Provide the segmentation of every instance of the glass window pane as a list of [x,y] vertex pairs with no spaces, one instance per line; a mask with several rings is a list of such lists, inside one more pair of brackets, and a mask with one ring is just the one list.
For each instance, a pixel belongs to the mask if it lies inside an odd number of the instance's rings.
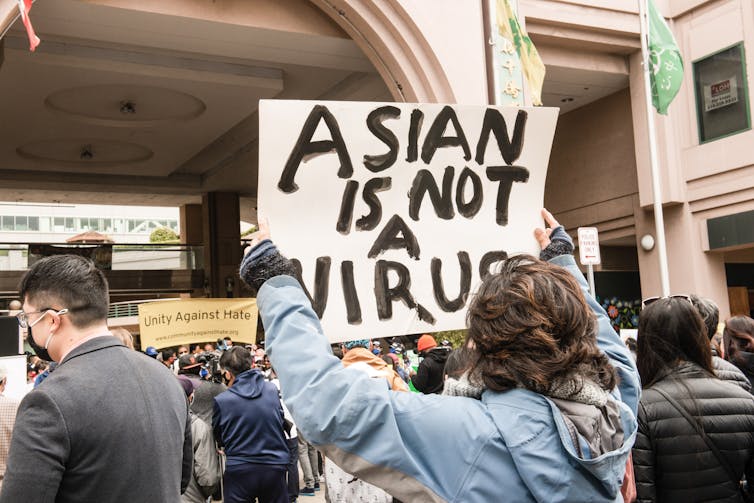
[[28,217],[26,216],[16,216],[15,219],[15,230],[20,231],[25,231],[29,230],[28,227]]
[[40,226],[39,223],[39,217],[29,217],[28,220],[28,226],[30,231],[39,231]]
[[744,49],[742,43],[704,58],[693,63],[693,71],[700,143],[707,142],[739,132],[750,129],[746,75],[744,71]]
[[49,217],[39,217],[39,230],[43,232],[49,232],[52,230],[51,225],[51,220],[53,220]]
[[65,231],[75,231],[76,229],[74,220],[76,220],[72,217],[66,217],[65,220]]
[[103,219],[103,230],[106,232],[112,232],[113,230],[113,223],[112,219],[108,218],[107,219]]
[[7,231],[13,231],[14,229],[14,217],[12,216],[2,216],[2,230]]

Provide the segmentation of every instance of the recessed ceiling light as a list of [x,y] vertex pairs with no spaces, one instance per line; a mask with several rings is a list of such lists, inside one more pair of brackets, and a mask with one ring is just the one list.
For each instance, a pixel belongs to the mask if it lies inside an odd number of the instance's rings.
[[562,98],[560,101],[563,103],[573,102],[574,100],[574,98],[570,97],[565,97],[567,98]]
[[129,115],[131,114],[135,114],[136,111],[134,102],[129,101],[122,101],[120,104],[120,113]]
[[93,157],[93,153],[91,145],[86,145],[82,147],[80,154],[80,159],[83,160],[91,160]]

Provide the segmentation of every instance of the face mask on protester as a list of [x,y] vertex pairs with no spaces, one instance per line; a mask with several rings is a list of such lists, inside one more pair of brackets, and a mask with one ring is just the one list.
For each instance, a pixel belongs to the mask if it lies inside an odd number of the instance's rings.
[[[46,340],[43,348],[38,345],[33,338],[32,327],[38,323],[47,316],[48,312],[52,309],[47,308],[40,311],[42,314],[34,322],[29,323],[24,312],[23,318],[19,317],[19,323],[27,328],[27,340],[38,357],[47,361],[53,361],[52,357],[49,355],[48,348],[54,334],[53,332],[50,332]],[[66,314],[70,311],[66,307],[54,313],[59,316]]]
[[27,341],[34,352],[37,356],[43,360],[49,361],[53,361],[47,349],[54,333],[50,333],[44,347],[39,346],[35,341],[32,334],[32,328],[30,325],[27,329]]

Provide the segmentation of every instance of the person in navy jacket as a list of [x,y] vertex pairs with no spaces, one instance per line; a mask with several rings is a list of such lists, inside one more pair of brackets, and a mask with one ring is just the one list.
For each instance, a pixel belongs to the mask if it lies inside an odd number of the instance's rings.
[[220,359],[219,364],[229,389],[214,398],[213,427],[215,438],[226,454],[226,468],[223,481],[225,503],[243,503],[257,499],[262,503],[289,503],[286,477],[289,453],[284,431],[283,411],[277,387],[266,380],[260,371],[252,367],[252,354],[243,347],[235,346],[224,352]]

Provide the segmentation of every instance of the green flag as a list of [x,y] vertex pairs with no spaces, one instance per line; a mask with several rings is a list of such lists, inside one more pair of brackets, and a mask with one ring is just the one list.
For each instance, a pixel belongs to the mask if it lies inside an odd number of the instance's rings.
[[648,4],[649,27],[648,48],[653,105],[660,114],[667,114],[667,109],[679,90],[683,79],[683,61],[677,44],[667,24],[655,6],[653,0],[647,0]]

